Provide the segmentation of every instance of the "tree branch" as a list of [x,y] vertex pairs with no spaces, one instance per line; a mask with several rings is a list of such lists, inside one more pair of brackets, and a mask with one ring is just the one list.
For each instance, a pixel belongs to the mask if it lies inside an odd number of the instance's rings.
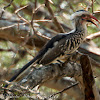
[[59,23],[53,12],[51,8],[48,0],[45,0],[45,4],[48,9],[49,13],[51,14],[54,21],[55,26],[57,27],[59,32],[62,33],[64,33],[65,32],[61,25]]
[[92,40],[96,38],[99,38],[100,36],[100,32],[98,32],[93,34],[92,34],[86,37],[86,40]]
[[[66,75],[70,77],[79,76],[81,75],[81,70],[79,65],[75,63],[72,62],[67,64],[63,67],[58,64],[52,64],[45,66],[43,66],[40,68],[33,70],[29,75],[22,79],[22,81],[19,81],[21,82],[19,83],[25,85],[23,84],[28,83],[26,85],[29,87],[33,88],[34,87],[41,83],[41,84],[49,80],[56,78],[64,77]],[[27,81],[24,81],[25,80]]]
[[[68,85],[67,84],[63,87],[62,88],[62,84],[60,88],[59,85],[62,83],[59,83],[61,78],[67,75],[67,76],[72,77],[79,77],[81,74],[81,70],[80,65],[72,62],[68,63],[63,67],[58,64],[52,64],[45,66],[43,66],[39,68],[35,69],[32,71],[20,81],[19,80],[18,85],[22,85],[31,89],[37,86],[37,85],[41,85],[39,86],[43,85],[47,86],[46,83],[48,82],[57,79],[55,80],[59,80],[56,85],[58,84],[58,88],[57,86],[58,90],[60,90],[65,89],[63,88],[67,85],[68,86],[72,84],[72,83]],[[75,96],[75,98],[79,98],[83,97],[81,98],[85,97],[83,96],[81,91],[79,90],[77,86],[77,89],[75,89],[74,88],[72,93],[69,92],[72,91],[72,89],[70,89],[67,91],[63,91],[66,93],[67,93],[72,96]],[[13,87],[12,88],[12,89],[17,88],[17,89],[19,88],[15,86]],[[78,92],[78,95],[77,92],[74,92],[74,90],[77,91],[79,91],[81,92]],[[83,100],[85,99],[81,99]],[[76,88],[76,85],[75,87]]]
[[11,0],[9,4],[3,8],[0,18],[1,19],[3,15],[5,9],[11,6],[11,5],[13,1],[14,0]]
[[[94,88],[93,87],[95,83],[95,80],[94,81],[93,72],[92,72],[91,64],[90,61],[87,55],[82,55],[80,59],[81,67],[82,67],[82,73],[83,73],[84,94],[85,93],[85,100],[99,100],[99,95],[98,94],[100,92],[96,91],[94,92]],[[96,92],[96,93],[95,93]],[[98,99],[97,99],[98,98]]]

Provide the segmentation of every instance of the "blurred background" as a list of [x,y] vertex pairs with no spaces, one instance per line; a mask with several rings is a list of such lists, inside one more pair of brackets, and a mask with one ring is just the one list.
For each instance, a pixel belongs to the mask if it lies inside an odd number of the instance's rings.
[[[34,57],[37,53],[43,46],[48,40],[47,37],[51,38],[57,34],[61,32],[54,23],[52,19],[52,16],[48,10],[45,6],[45,0],[13,0],[13,2],[10,1],[12,0],[0,0],[0,85],[2,86],[3,81],[1,80],[9,80],[14,73],[15,73],[17,69],[19,69]],[[55,17],[56,17],[60,24],[63,28],[65,32],[68,32],[73,29],[72,24],[70,20],[70,15],[76,11],[79,10],[84,9],[90,12],[99,20],[100,20],[100,0],[52,0],[50,4],[50,5]],[[88,36],[85,42],[80,46],[79,51],[83,53],[88,54],[93,61],[92,64],[93,68],[93,72],[95,77],[96,84],[99,90],[100,90],[100,26],[97,22],[98,28],[92,24],[88,24]],[[57,92],[57,90],[52,88],[49,88],[45,86],[41,86],[39,90],[42,95],[47,97],[52,94]],[[56,98],[52,98],[51,100],[79,100],[74,97],[75,96],[72,97],[69,92],[69,96],[68,94],[61,94],[56,96]],[[27,4],[27,7],[21,10],[15,15],[15,11],[20,9],[22,7],[26,6]],[[28,98],[23,96],[18,99],[20,100],[24,100],[22,99],[28,100]],[[33,19],[33,28],[30,23]],[[18,14],[22,17],[17,17],[19,16],[17,14]],[[21,19],[25,17],[25,20]],[[42,37],[46,35],[46,38]],[[10,4],[8,8],[7,5]],[[34,12],[34,14],[31,13]]]

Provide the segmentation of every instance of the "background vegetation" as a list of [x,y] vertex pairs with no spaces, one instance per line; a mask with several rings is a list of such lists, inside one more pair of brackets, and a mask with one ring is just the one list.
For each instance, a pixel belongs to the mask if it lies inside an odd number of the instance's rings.
[[[20,68],[33,58],[41,48],[48,40],[45,38],[43,38],[43,36],[50,37],[50,38],[57,34],[61,32],[53,22],[52,20],[52,16],[48,10],[43,4],[45,3],[45,0],[14,0],[11,4],[10,3],[10,0],[0,0],[0,27],[0,81],[1,87],[4,82],[3,80],[9,80],[12,75],[17,71],[15,70]],[[65,31],[65,32],[69,32],[72,28],[71,22],[70,19],[70,15],[76,11],[82,9],[88,10],[89,12],[93,13],[95,17],[99,20],[100,20],[100,0],[52,0],[53,3],[49,3],[52,9],[54,14]],[[100,26],[97,22],[99,28],[98,28],[93,25],[88,25],[88,33],[89,37],[92,34],[97,32],[98,34],[97,36],[92,39],[90,38],[88,39],[92,40],[83,44],[80,51],[85,52],[86,50],[88,55],[89,54],[91,58],[95,60],[96,64],[93,65],[93,70],[97,87],[99,90],[100,88],[100,39]],[[58,92],[56,90],[48,88],[44,86],[43,86],[39,89],[41,94],[47,96],[47,97],[56,92]],[[76,98],[69,96],[71,95],[60,94],[59,96],[57,95],[56,99],[54,97],[54,100],[73,100]],[[25,8],[18,12],[21,16],[22,17],[26,19],[26,21],[23,20],[15,14],[16,9],[17,10],[26,5],[29,5]],[[34,21],[38,21],[33,23],[34,27],[32,27],[31,23],[27,23],[27,21],[32,21],[32,17]],[[19,100],[28,99],[27,97],[20,97]],[[3,12],[4,7],[6,7],[9,3],[10,5],[9,7],[5,8],[5,11]],[[41,34],[43,34],[38,37],[39,34],[37,34],[38,30]],[[34,17],[31,16],[33,16],[32,11],[35,12]],[[8,30],[3,30],[6,26]],[[20,24],[21,22],[22,25],[16,25],[14,24]],[[22,24],[22,23],[26,23],[24,24]],[[12,25],[14,25],[15,26],[11,26]],[[11,29],[9,28],[12,27]]]

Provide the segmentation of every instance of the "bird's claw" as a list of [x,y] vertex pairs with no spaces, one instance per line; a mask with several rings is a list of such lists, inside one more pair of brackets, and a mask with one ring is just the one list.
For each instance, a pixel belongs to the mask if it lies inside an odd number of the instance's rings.
[[60,64],[60,66],[63,66],[64,62],[60,61],[62,60],[57,60]]

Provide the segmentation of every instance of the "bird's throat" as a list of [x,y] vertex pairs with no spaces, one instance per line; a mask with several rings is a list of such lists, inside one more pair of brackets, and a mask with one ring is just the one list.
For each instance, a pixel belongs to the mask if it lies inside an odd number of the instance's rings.
[[84,22],[79,22],[75,24],[75,29],[77,32],[81,32],[85,34],[87,33],[87,25],[86,24],[88,23]]

